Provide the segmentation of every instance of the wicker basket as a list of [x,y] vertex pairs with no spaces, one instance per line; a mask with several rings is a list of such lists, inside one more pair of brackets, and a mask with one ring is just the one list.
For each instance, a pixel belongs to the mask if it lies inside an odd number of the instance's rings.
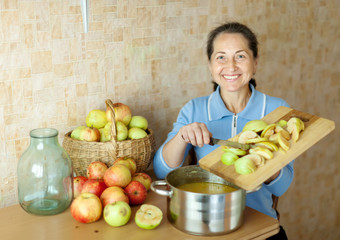
[[[90,142],[77,140],[70,137],[71,132],[68,132],[65,136],[63,142],[63,147],[69,155],[73,163],[74,172],[76,176],[86,176],[86,169],[89,164],[94,161],[100,161],[105,163],[108,167],[112,166],[117,158],[126,156],[133,158],[136,162],[137,167],[136,172],[142,172],[146,170],[150,164],[155,153],[155,141],[153,132],[150,128],[145,131],[149,134],[145,137],[140,139],[117,141],[116,132],[116,124],[112,124],[111,133],[112,138],[111,141],[105,142]],[[112,118],[114,123],[114,108],[111,100],[106,100],[106,105],[112,109]]]

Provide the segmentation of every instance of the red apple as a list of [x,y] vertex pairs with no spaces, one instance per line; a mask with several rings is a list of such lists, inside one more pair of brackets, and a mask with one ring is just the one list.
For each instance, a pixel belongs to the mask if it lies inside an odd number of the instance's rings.
[[[114,105],[113,103],[114,111],[114,116],[116,121],[120,121],[124,123],[127,127],[132,117],[131,111],[129,107],[126,105],[122,103],[115,103]],[[106,116],[108,120],[108,121],[112,122],[111,113],[111,108],[107,107],[106,112]]]
[[89,193],[81,193],[79,196],[74,199],[70,207],[70,211],[73,218],[79,222],[84,223],[89,223],[94,222],[100,219],[102,212],[102,205],[100,200],[95,194]]
[[73,180],[74,197],[75,198],[80,195],[83,188],[84,183],[88,180],[85,176],[76,176],[78,177],[74,177]]
[[137,181],[131,181],[124,189],[127,194],[129,198],[130,205],[137,205],[142,204],[145,200],[147,195],[147,191],[143,184]]
[[116,186],[111,186],[113,187],[109,187],[104,190],[101,195],[100,198],[102,202],[103,207],[104,207],[108,204],[113,203],[119,201],[123,201],[129,204],[129,199],[123,188]]
[[87,168],[87,175],[88,179],[103,179],[105,171],[108,169],[107,165],[105,163],[98,161],[94,161],[89,164]]
[[83,186],[82,193],[86,192],[96,194],[99,198],[102,193],[107,187],[104,181],[99,179],[90,179],[86,181]]
[[137,167],[136,162],[130,157],[120,157],[115,160],[114,165],[117,164],[122,164],[128,167],[131,173],[131,177],[132,176],[135,174]]
[[132,181],[137,181],[143,184],[148,192],[148,189],[149,191],[152,181],[151,177],[147,174],[142,172],[138,173],[135,173],[132,178]]
[[99,142],[100,140],[100,132],[97,128],[91,127],[85,127],[85,128],[81,130],[79,137],[80,140],[92,142]]
[[105,184],[109,187],[114,186],[124,187],[128,185],[131,180],[131,174],[129,168],[124,165],[120,164],[115,164],[106,170],[106,171],[104,175],[104,180]]

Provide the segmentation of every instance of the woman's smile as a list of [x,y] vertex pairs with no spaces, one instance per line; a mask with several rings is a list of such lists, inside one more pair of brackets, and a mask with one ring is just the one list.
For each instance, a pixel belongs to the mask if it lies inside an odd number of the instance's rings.
[[257,63],[257,59],[254,58],[252,52],[249,48],[247,39],[240,34],[236,33],[223,33],[216,37],[213,44],[214,48],[209,64],[209,68],[211,72],[212,76],[214,80],[221,88],[221,92],[235,92],[244,91],[244,89],[248,89],[249,82],[256,70]]
[[223,73],[222,77],[226,80],[229,81],[233,81],[238,79],[240,75],[240,74],[225,75]]

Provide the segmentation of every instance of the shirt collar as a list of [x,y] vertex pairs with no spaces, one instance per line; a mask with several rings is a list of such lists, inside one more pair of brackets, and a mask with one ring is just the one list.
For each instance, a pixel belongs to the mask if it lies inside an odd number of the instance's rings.
[[[251,96],[244,110],[237,114],[239,116],[249,120],[258,119],[262,119],[262,113],[261,108],[262,110],[264,102],[263,100],[265,96],[264,94],[256,90],[253,85],[250,85],[252,92]],[[221,97],[220,92],[220,86],[218,86],[216,90],[209,96],[208,105],[208,113],[210,121],[218,120],[224,117],[234,115],[234,113],[229,111],[226,107]]]

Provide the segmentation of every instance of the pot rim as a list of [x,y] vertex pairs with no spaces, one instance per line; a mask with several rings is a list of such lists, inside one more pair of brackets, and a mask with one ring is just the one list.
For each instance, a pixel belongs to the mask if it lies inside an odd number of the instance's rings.
[[[235,193],[241,191],[247,191],[230,182],[212,173],[205,170],[206,169],[201,168],[197,165],[190,165],[188,166],[184,166],[177,168],[173,170],[167,174],[164,180],[165,180],[166,184],[172,188],[176,189],[177,191],[184,192],[189,192],[190,194],[199,195],[223,195]],[[212,180],[202,181],[203,182],[217,183],[224,184],[231,187],[235,188],[236,190],[234,191],[222,193],[200,193],[183,190],[174,185],[169,182],[168,178],[171,173],[177,170],[181,169],[182,168],[196,168],[205,171],[207,174],[212,175],[216,178],[218,178],[223,182],[217,182]],[[194,182],[189,182],[191,183],[198,182],[200,181],[192,181]]]

